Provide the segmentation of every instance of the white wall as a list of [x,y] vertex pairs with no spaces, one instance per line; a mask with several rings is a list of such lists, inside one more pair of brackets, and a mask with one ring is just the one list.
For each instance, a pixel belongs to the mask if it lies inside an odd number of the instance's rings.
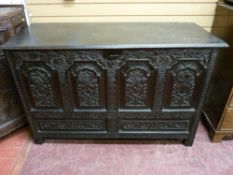
[[26,0],[26,7],[30,15],[30,20],[32,23],[41,22],[76,22],[74,23],[81,22],[194,22],[198,24],[210,32],[214,18],[216,5],[217,0]]
[[0,4],[23,4],[24,2],[24,0],[0,0]]

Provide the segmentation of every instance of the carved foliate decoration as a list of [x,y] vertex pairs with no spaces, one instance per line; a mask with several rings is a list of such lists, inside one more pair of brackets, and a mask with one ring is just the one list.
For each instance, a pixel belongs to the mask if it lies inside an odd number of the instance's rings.
[[175,80],[173,85],[171,99],[171,106],[190,106],[193,92],[195,85],[195,72],[194,72],[191,70],[182,70],[178,72],[177,72]]
[[134,111],[136,112],[131,111],[130,113],[126,111],[124,113],[123,111],[120,113],[116,114],[118,118],[131,119],[145,119],[145,120],[157,118],[159,119],[160,118],[177,118],[182,119],[180,118],[191,119],[194,115],[193,116],[194,109],[193,112],[187,111],[176,111],[178,110],[171,112],[169,109],[168,111],[164,110],[165,111],[161,113],[160,111],[146,112],[146,113],[143,111]]
[[[62,88],[63,86],[62,96],[65,104],[70,105],[68,99],[68,87],[65,81],[66,77],[66,73],[75,62],[92,62],[98,66],[107,73],[109,91],[107,92],[109,97],[107,97],[110,109],[114,109],[116,107],[114,104],[116,100],[116,85],[115,81],[118,70],[129,61],[142,60],[146,60],[148,65],[151,65],[153,70],[159,71],[162,88],[163,80],[163,76],[167,70],[174,66],[181,60],[196,60],[205,67],[208,65],[209,59],[211,53],[211,49],[136,49],[128,50],[118,49],[114,50],[84,50],[46,51],[16,51],[12,52],[17,68],[21,67],[25,61],[29,61],[38,62],[43,61],[45,65],[49,66],[52,69],[57,71]],[[148,76],[143,78],[143,69],[132,71],[125,79],[125,106],[147,106],[150,102],[145,103],[142,99],[147,99],[147,87],[145,82],[149,81]],[[80,98],[79,105],[82,106],[87,106],[88,102],[90,106],[101,106],[100,102],[101,94],[96,91],[101,91],[99,86],[93,86],[97,81],[100,82],[100,81],[95,71],[85,69],[86,72],[80,72],[78,76],[88,76],[93,78],[92,81],[93,84],[89,83],[88,88],[84,91],[81,84],[85,84],[79,80],[76,79],[77,87],[76,91],[81,91],[76,95]],[[173,103],[169,104],[174,106],[179,102],[173,102],[179,99],[174,100],[177,89],[178,85],[175,85],[173,89],[173,94],[171,96]],[[133,86],[131,79],[137,75],[138,75],[137,80],[137,86]],[[92,100],[87,102],[88,99],[87,96],[92,96]],[[86,83],[84,87],[88,87]],[[188,101],[184,103],[188,105]],[[181,97],[180,101],[182,101]]]
[[78,97],[80,101],[80,106],[98,106],[100,105],[99,100],[100,96],[99,95],[99,89],[98,78],[95,73],[94,71],[86,69],[79,71],[76,79],[77,87],[77,93],[79,97]]
[[48,55],[50,59],[50,64],[53,68],[59,70],[57,71],[63,72],[69,68],[72,64],[72,59],[69,58],[69,54],[68,53],[70,52],[59,51],[53,52],[55,51],[50,51],[48,54]]
[[37,51],[16,51],[12,52],[13,55],[15,59],[14,59],[16,66],[17,70],[18,69],[22,66],[24,62],[31,61],[44,61],[48,60],[48,56],[47,52]]
[[207,49],[153,49],[155,50],[149,49],[151,50],[124,50],[121,56],[119,57],[123,60],[134,60],[138,59],[141,60],[145,59],[150,61],[152,65],[162,71],[166,70],[166,69],[171,67],[174,64],[180,59],[196,59],[201,61],[203,65],[207,65],[209,61],[211,50]]
[[[100,100],[105,103],[105,104],[101,104],[101,106],[105,106],[106,105],[105,100],[105,98],[107,99],[108,103],[108,109],[115,109],[116,103],[115,97],[116,85],[115,81],[116,79],[116,71],[119,66],[124,63],[123,58],[121,58],[113,59],[109,54],[105,54],[106,50],[81,50],[79,51],[70,51],[69,54],[69,58],[70,58],[76,62],[84,62],[82,61],[89,62],[95,62],[93,63],[97,65],[103,70],[101,71],[106,71],[106,76],[109,80],[107,82],[101,83],[102,81],[98,82],[103,86],[99,89],[101,93],[105,92],[107,95],[107,97],[103,97],[101,94]],[[108,91],[102,89],[103,89],[106,83],[108,87]],[[99,107],[100,105],[97,100],[96,103],[96,107],[98,103]],[[97,99],[100,94],[96,96]],[[96,88],[95,92],[96,90],[97,92],[97,86]]]
[[175,53],[177,58],[195,58],[199,60],[205,65],[207,66],[210,58],[211,56],[211,50],[209,49],[176,49]]
[[203,62],[203,64],[207,64],[210,58],[211,50],[209,49],[144,49],[146,50],[140,49],[142,50],[123,50],[118,56],[113,58],[104,56],[104,50],[95,50],[63,51],[26,51],[28,52],[22,51],[14,51],[12,55],[16,58],[16,62],[21,63],[19,62],[26,61],[46,61],[50,60],[49,64],[53,67],[61,68],[65,68],[69,67],[72,63],[72,61],[98,61],[98,64],[102,67],[107,69],[114,68],[118,68],[122,65],[125,60],[133,60],[137,59],[144,60],[146,59],[151,61],[155,67],[165,67],[169,66],[174,63],[177,59],[188,58],[195,58]]
[[121,56],[119,57],[123,57],[120,59],[135,60],[143,60],[147,59],[149,60],[153,60],[155,56],[153,50],[124,50]]
[[66,113],[57,112],[51,113],[37,113],[33,116],[38,120],[53,119],[59,119],[59,120],[63,118],[67,118],[76,120],[81,119],[101,119],[106,118],[108,117],[107,113],[103,112],[104,113],[100,112],[95,113],[91,111],[90,113],[90,111],[88,112],[80,113],[82,112],[77,113],[73,112],[68,114]]
[[[182,60],[184,61],[180,61],[176,64],[169,70],[167,72],[167,79],[166,88],[171,87],[171,89],[165,94],[164,95],[168,97],[169,95],[170,97],[168,102],[167,100],[167,105],[170,107],[194,107],[195,103],[193,97],[194,92],[197,86],[201,86],[201,84],[203,80],[201,77],[203,73],[205,70],[205,66],[201,63],[195,60]],[[195,96],[196,100],[200,97]]]
[[170,65],[177,60],[177,59],[174,53],[177,51],[175,49],[167,50],[162,49],[158,49],[156,50],[139,50],[133,51],[135,50],[129,50],[123,51],[123,52],[121,57],[128,60],[148,60],[155,68],[164,69],[168,67]]
[[98,60],[103,59],[103,51],[101,50],[81,50],[77,51],[66,51],[67,53],[67,57],[75,61],[94,61]]
[[94,62],[77,61],[72,67],[71,72],[73,78],[72,78],[75,82],[75,92],[74,92],[77,106],[80,107],[99,107],[103,105],[103,99],[104,94],[102,94],[105,90],[104,82],[103,77],[104,76],[103,72],[99,66]]
[[153,96],[153,91],[151,91],[151,89],[154,83],[154,73],[148,61],[138,61],[132,62],[134,61],[129,61],[128,63],[121,68],[120,75],[120,79],[121,81],[119,85],[121,90],[124,95],[123,99],[120,100],[122,104],[120,104],[124,107],[151,107],[151,100]]
[[125,80],[127,82],[125,83],[126,89],[126,106],[145,106],[145,101],[147,94],[147,79],[146,72],[143,70],[139,69],[135,69],[130,71],[129,71],[127,76]]
[[144,131],[163,130],[188,130],[189,125],[189,121],[188,120],[182,121],[163,121],[155,120],[157,121],[151,120],[124,120],[120,122],[122,123],[121,124],[120,129],[124,131],[136,131],[136,130],[140,132],[140,131]]
[[94,61],[98,63],[102,68],[107,69],[111,69],[115,70],[118,67],[123,64],[123,59],[125,59],[120,57],[117,59],[113,59],[104,56],[104,51],[100,50],[94,50],[88,51],[85,50],[81,51],[73,51],[69,52],[69,58],[73,59],[75,61]]
[[176,56],[175,52],[177,52],[177,50],[163,50],[157,49],[159,50],[154,50],[153,52],[154,56],[152,60],[151,61],[155,67],[159,69],[164,70],[170,66],[171,64],[176,62],[178,58]]
[[31,67],[33,68],[29,68],[29,70],[24,74],[28,74],[26,76],[28,77],[27,80],[28,81],[32,96],[33,96],[33,100],[35,104],[35,106],[40,107],[42,107],[55,106],[52,88],[51,81],[51,73],[46,70],[40,67]]
[[104,120],[39,120],[37,123],[41,131],[46,130],[74,130],[83,131],[100,130],[105,130],[105,124]]

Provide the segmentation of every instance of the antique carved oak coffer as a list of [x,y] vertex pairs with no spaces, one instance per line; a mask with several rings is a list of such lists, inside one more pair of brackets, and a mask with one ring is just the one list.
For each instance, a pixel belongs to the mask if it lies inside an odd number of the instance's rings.
[[200,115],[204,98],[215,60],[218,47],[228,47],[226,43],[210,34],[195,24],[187,23],[170,24],[166,23],[93,23],[89,24],[82,23],[78,24],[33,24],[7,43],[3,49],[7,57],[26,111],[36,143],[42,143],[44,139],[65,138],[126,139],[179,139],[184,140],[185,145],[192,145]]

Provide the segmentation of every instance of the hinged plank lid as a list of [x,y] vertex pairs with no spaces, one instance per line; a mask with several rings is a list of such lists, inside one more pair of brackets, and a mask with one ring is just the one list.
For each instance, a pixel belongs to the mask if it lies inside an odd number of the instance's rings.
[[55,24],[41,24],[33,24],[28,28],[24,30],[18,35],[9,41],[4,47],[6,49],[32,49],[36,48],[45,49],[110,49],[133,48],[200,48],[223,47],[229,46],[223,41],[214,36],[197,25],[193,23],[79,23],[73,24],[65,23]]

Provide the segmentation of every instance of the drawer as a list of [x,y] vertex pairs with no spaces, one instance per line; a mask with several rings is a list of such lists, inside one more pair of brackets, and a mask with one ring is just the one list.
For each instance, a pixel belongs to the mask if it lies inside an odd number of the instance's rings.
[[174,131],[181,132],[185,132],[189,131],[190,121],[191,120],[174,120],[154,119],[149,119],[145,120],[135,119],[119,119],[118,122],[118,132],[121,133],[149,133],[164,132]]
[[92,132],[105,132],[107,129],[107,120],[105,119],[55,119],[39,119],[41,120],[36,120],[35,122],[37,126],[38,131],[43,132],[43,131],[70,132],[72,131],[85,133]]
[[223,122],[221,128],[221,130],[233,130],[233,108],[228,108],[226,111]]

